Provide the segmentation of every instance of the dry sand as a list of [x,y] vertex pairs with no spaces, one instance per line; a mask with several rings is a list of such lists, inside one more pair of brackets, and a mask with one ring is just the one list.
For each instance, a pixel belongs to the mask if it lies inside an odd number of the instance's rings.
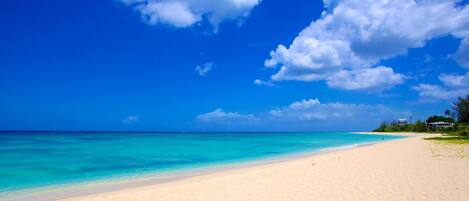
[[457,201],[469,201],[469,151],[469,145],[449,145],[423,140],[418,136],[405,139],[386,142],[368,146],[306,157],[289,161],[225,171],[216,173],[188,178],[176,181],[90,195],[68,199],[68,201],[84,200],[89,201],[214,201],[266,201],[357,200],[394,200],[399,201],[408,200],[429,201],[434,200]]

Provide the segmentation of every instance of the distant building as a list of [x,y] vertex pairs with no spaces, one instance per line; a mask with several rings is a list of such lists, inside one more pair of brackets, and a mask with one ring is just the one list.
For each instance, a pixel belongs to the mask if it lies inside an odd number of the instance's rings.
[[407,119],[398,119],[397,123],[399,124],[397,125],[404,126],[402,125],[407,125]]
[[430,128],[444,128],[453,127],[454,125],[454,123],[446,122],[438,121],[440,122],[433,122],[427,123],[427,126]]

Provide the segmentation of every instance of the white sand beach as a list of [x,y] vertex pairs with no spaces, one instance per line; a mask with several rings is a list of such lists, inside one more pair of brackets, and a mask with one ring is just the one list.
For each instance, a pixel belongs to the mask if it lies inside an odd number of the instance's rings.
[[344,200],[394,200],[398,201],[409,200],[416,200],[429,201],[435,200],[456,201],[467,201],[469,197],[469,145],[453,145],[424,140],[422,134],[413,137],[345,150],[316,155],[288,161],[224,171],[170,182],[143,186],[70,198],[66,201],[127,201],[131,200],[148,201],[246,201],[250,200],[263,201],[277,201]]

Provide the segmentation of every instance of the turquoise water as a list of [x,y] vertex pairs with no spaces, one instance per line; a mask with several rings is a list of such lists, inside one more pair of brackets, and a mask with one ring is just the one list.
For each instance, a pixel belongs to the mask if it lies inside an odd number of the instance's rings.
[[327,148],[400,138],[395,136],[365,135],[340,132],[284,133],[135,133],[47,132],[1,132],[0,137],[0,192],[27,188],[108,178],[125,175],[135,175],[143,173],[198,167],[214,164],[251,160],[305,151],[315,151]]

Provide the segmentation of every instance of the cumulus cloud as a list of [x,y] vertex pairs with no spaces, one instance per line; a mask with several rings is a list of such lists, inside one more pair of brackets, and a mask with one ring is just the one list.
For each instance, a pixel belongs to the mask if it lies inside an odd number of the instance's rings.
[[185,3],[175,2],[166,2],[154,2],[143,5],[137,6],[137,8],[140,12],[145,21],[150,24],[165,23],[170,24],[176,27],[186,27],[190,26],[196,22],[200,20],[200,16],[193,13],[190,9]]
[[131,124],[136,123],[140,121],[140,115],[130,115],[132,116],[127,116],[123,121],[123,123],[127,124]]
[[403,76],[394,72],[390,67],[380,66],[375,68],[359,69],[350,71],[342,70],[334,74],[327,78],[327,84],[332,87],[346,89],[351,90],[355,90],[366,89],[370,91],[379,91],[393,87],[395,85],[403,83]]
[[210,71],[211,71],[214,65],[212,62],[207,62],[209,63],[206,63],[202,65],[197,65],[195,69],[195,73],[196,71],[200,76],[204,76]]
[[452,88],[469,88],[469,73],[467,73],[463,75],[440,75],[439,78],[444,84],[445,85]]
[[[279,107],[268,111],[256,114],[250,114],[228,113],[218,109],[212,112],[196,116],[196,121],[203,124],[208,127],[213,126],[218,126],[223,125],[217,129],[224,129],[230,126],[230,128],[237,128],[241,127],[253,130],[287,130],[342,130],[361,129],[368,130],[379,125],[380,122],[385,120],[387,121],[410,116],[410,112],[400,112],[382,105],[354,104],[341,103],[341,102],[322,103],[317,99],[305,99],[307,100],[297,101],[283,107]],[[336,123],[340,120],[340,124]]]
[[[469,7],[460,5],[457,1],[433,1],[397,0],[393,1],[383,0],[324,0],[325,10],[321,18],[313,22],[303,30],[299,34],[288,47],[280,44],[276,50],[272,51],[270,59],[265,61],[265,66],[273,68],[280,66],[279,71],[271,77],[275,81],[288,80],[311,81],[325,80],[329,87],[356,90],[372,90],[377,91],[386,89],[403,82],[403,76],[393,71],[390,67],[376,66],[382,60],[406,53],[409,48],[419,48],[424,46],[426,41],[436,37],[451,34],[455,37],[462,38],[462,32],[469,29]],[[464,52],[456,56],[464,55],[465,47],[463,42],[459,52]],[[362,79],[365,75],[369,79]]]
[[443,85],[435,85],[422,83],[417,86],[416,85],[413,89],[419,92],[419,96],[425,101],[439,101],[443,100],[447,101],[449,100],[453,100],[460,96],[464,96],[469,94],[469,73],[461,75],[440,75],[439,78]]
[[220,23],[226,20],[235,20],[242,19],[248,16],[252,8],[259,4],[261,0],[219,0],[215,1],[209,0],[121,0],[124,4],[131,6],[141,14],[143,20],[147,23],[152,25],[159,24],[167,24],[179,28],[189,27],[206,20],[211,24],[216,30]]
[[386,115],[395,113],[390,109],[381,105],[350,104],[346,104],[338,102],[334,103],[329,103],[323,104],[317,99],[309,99],[295,102],[286,107],[276,109],[269,111],[269,115],[273,117],[278,118],[294,120],[320,120],[343,119],[362,117],[368,116],[368,118],[372,116],[380,118],[379,116],[384,114]]
[[209,113],[208,113],[197,115],[196,120],[202,122],[216,122],[229,121],[227,122],[234,121],[250,121],[258,119],[253,115],[251,114],[242,114],[234,112],[226,112],[219,108]]

